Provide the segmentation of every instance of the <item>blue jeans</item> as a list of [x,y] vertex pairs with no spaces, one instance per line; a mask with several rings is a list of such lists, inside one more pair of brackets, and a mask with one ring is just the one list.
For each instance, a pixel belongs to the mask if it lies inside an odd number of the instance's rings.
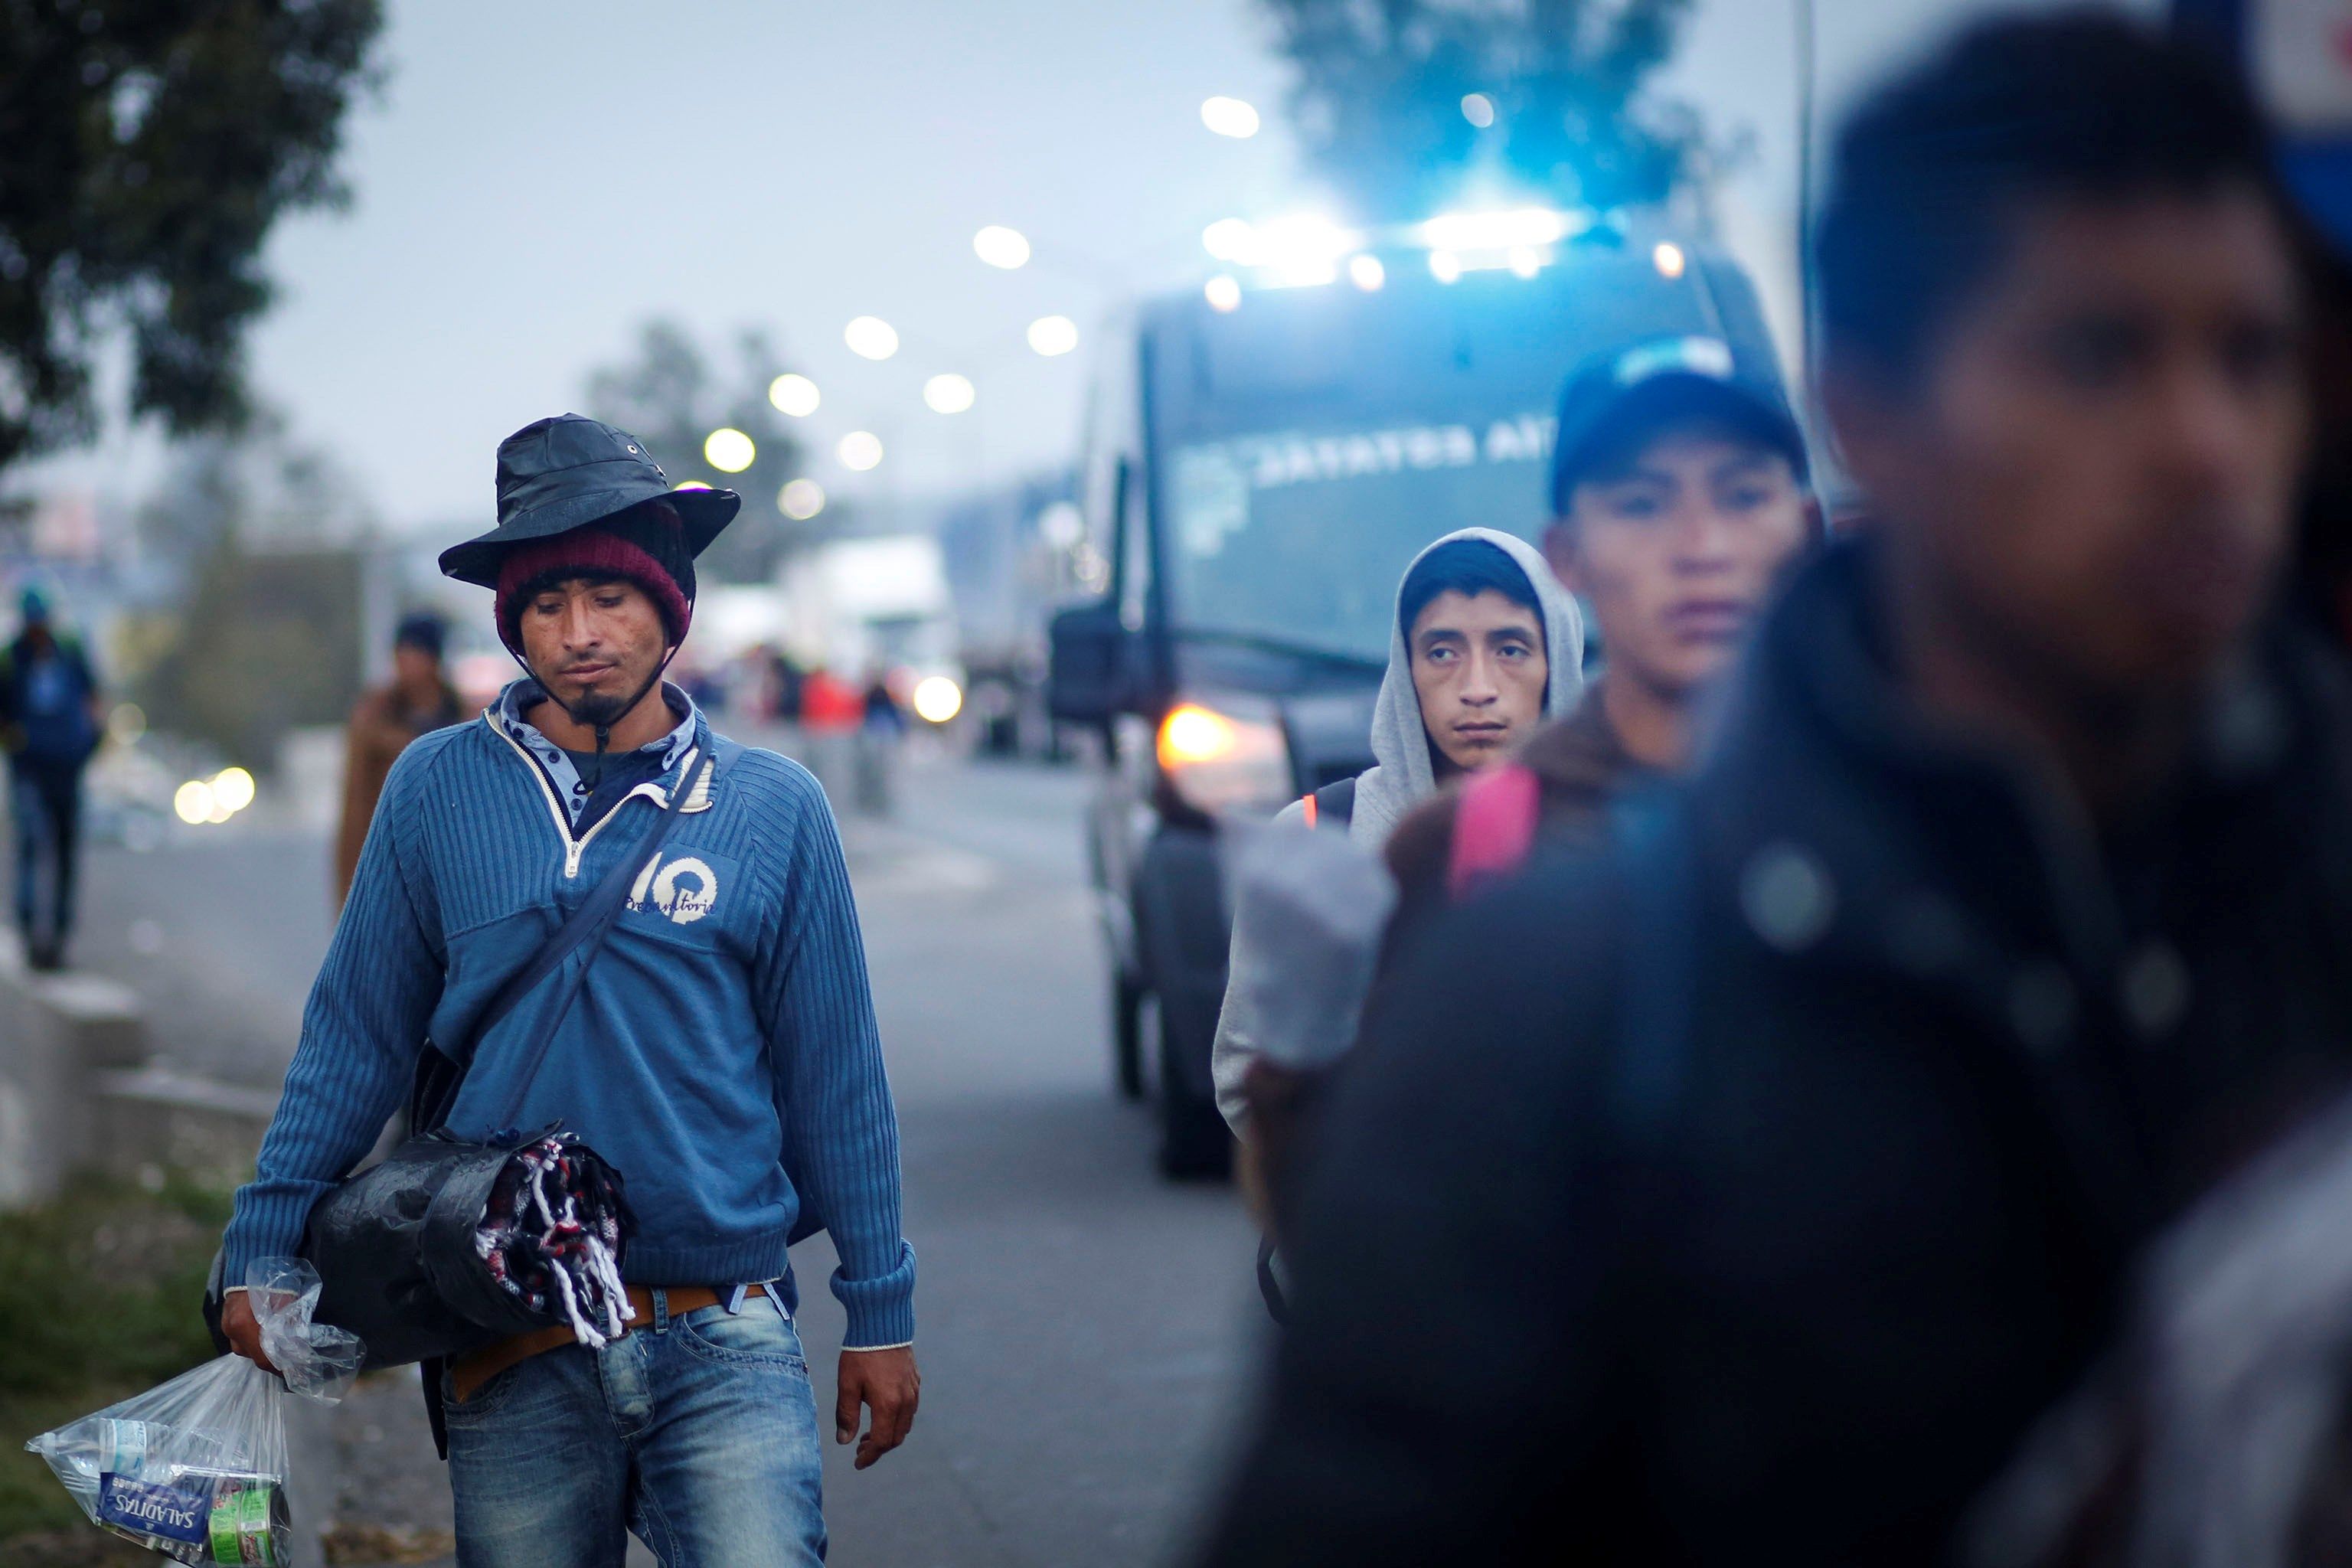
[[[10,767],[11,810],[16,830],[16,900],[17,922],[28,947],[63,941],[73,926],[76,871],[79,856],[81,765],[17,758]],[[39,921],[37,895],[44,861],[48,872],[47,921]]]
[[735,1316],[718,1305],[672,1319],[664,1301],[626,1337],[597,1352],[574,1343],[530,1358],[493,1376],[465,1403],[446,1405],[459,1568],[621,1568],[628,1531],[640,1536],[667,1568],[801,1568],[824,1562],[826,1547],[821,1500],[821,1450],[813,1391],[796,1330],[770,1300],[749,1298]]

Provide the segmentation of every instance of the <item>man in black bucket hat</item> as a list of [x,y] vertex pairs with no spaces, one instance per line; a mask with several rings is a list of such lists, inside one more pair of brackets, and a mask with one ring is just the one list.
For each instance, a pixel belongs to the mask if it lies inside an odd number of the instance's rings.
[[[241,1281],[252,1259],[296,1252],[311,1205],[365,1153],[410,1081],[422,1040],[464,1040],[490,999],[610,874],[623,875],[681,791],[667,837],[646,854],[602,945],[527,995],[478,1040],[445,1125],[469,1141],[558,1121],[624,1173],[638,1226],[621,1264],[635,1321],[604,1345],[562,1327],[488,1345],[440,1372],[462,1564],[618,1564],[631,1530],[668,1563],[808,1563],[824,1555],[815,1406],[799,1338],[787,1243],[826,1227],[841,1261],[831,1284],[848,1313],[835,1410],[835,1441],[847,1443],[870,1408],[858,1468],[903,1441],[918,1404],[912,1335],[913,1254],[901,1237],[897,1130],[836,826],[814,778],[792,761],[718,738],[684,693],[660,678],[691,626],[696,557],[740,505],[731,491],[673,489],[639,442],[607,425],[568,415],[527,426],[499,447],[498,528],[442,555],[445,573],[493,590],[499,635],[526,671],[478,721],[425,736],[394,767],[312,999],[281,1102],[224,1241],[223,1279]],[[250,1311],[233,1295],[223,1325],[237,1351],[267,1364]],[[520,1068],[518,1041],[550,1040],[536,1073]]]

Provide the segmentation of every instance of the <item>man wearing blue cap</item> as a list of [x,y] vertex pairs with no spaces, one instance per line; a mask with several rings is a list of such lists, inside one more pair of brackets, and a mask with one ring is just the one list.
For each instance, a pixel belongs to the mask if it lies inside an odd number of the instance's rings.
[[[11,759],[11,811],[16,832],[16,916],[30,966],[42,972],[60,969],[73,921],[83,773],[100,739],[100,690],[90,662],[77,638],[57,627],[48,598],[36,586],[22,592],[19,635],[0,654],[0,745]],[[46,922],[41,920],[40,868],[45,858],[48,868]]]
[[[719,738],[685,693],[661,678],[691,624],[697,556],[740,505],[729,490],[674,490],[639,442],[609,426],[571,415],[526,426],[499,447],[498,528],[443,553],[445,574],[495,590],[498,632],[526,671],[479,720],[424,736],[402,752],[386,783],[273,1121],[225,1238],[222,1279],[243,1279],[251,1259],[296,1252],[311,1206],[364,1155],[410,1082],[423,1040],[463,1041],[499,988],[606,877],[644,858],[628,897],[564,994],[529,995],[477,1041],[445,1124],[467,1140],[560,1120],[624,1173],[637,1227],[621,1264],[635,1321],[625,1336],[593,1349],[560,1327],[502,1341],[452,1362],[439,1375],[461,1564],[473,1568],[619,1564],[631,1531],[670,1563],[806,1564],[823,1560],[818,1427],[787,1244],[824,1227],[840,1261],[831,1282],[848,1316],[835,1406],[835,1442],[856,1437],[863,1405],[873,1416],[856,1459],[862,1469],[903,1441],[916,1411],[912,1252],[901,1236],[898,1137],[853,902],[833,817],[814,780],[793,762]],[[251,1310],[230,1294],[222,1328],[239,1352],[267,1364]],[[552,1029],[535,1074],[520,1047]],[[667,838],[642,847],[677,798]]]

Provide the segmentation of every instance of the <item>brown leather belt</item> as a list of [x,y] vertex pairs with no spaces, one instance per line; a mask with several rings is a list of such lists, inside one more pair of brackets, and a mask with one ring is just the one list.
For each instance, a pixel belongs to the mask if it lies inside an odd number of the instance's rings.
[[[570,1325],[558,1325],[494,1342],[453,1362],[449,1370],[451,1391],[455,1403],[465,1404],[480,1386],[499,1373],[542,1352],[576,1342],[577,1335]],[[668,1317],[673,1319],[724,1302],[732,1292],[708,1287],[665,1288]],[[650,1321],[654,1315],[653,1288],[627,1285],[625,1293],[636,1317],[622,1327],[625,1335],[637,1324]],[[765,1286],[755,1283],[745,1288],[745,1300],[766,1296]]]

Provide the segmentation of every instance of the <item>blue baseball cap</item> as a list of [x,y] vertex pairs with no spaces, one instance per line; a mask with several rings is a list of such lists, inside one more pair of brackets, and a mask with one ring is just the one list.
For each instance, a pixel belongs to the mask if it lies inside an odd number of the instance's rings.
[[1595,464],[1612,458],[1668,425],[1701,419],[1717,421],[1751,435],[1788,460],[1800,484],[1809,482],[1810,468],[1803,435],[1782,388],[1777,368],[1713,335],[1685,334],[1656,337],[1610,349],[1589,359],[1568,379],[1560,402],[1550,478],[1550,497],[1554,516],[1566,516],[1576,485],[1588,477]]

